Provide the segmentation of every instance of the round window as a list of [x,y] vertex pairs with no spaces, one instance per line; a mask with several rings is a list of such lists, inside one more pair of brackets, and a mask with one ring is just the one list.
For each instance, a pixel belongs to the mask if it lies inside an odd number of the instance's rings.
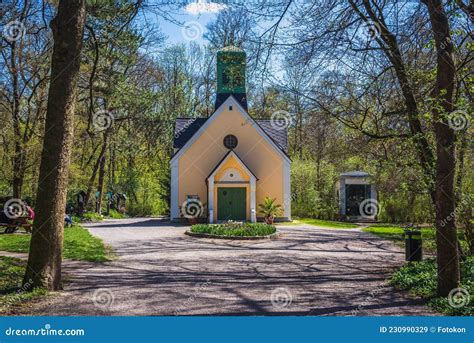
[[223,142],[225,147],[231,150],[235,149],[237,147],[238,143],[238,142],[237,138],[233,135],[226,135]]

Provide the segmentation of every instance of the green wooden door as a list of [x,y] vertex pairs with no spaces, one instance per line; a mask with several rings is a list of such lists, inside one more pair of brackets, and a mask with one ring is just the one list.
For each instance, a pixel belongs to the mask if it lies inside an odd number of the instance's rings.
[[246,188],[218,188],[218,220],[237,220],[239,221],[246,220]]

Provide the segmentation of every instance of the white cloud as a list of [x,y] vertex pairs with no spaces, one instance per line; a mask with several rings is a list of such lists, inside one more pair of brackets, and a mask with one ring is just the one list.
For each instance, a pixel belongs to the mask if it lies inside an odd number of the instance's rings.
[[185,6],[185,11],[193,15],[197,15],[205,13],[217,13],[227,7],[225,4],[223,4],[212,2],[208,0],[196,0],[196,1],[189,4]]

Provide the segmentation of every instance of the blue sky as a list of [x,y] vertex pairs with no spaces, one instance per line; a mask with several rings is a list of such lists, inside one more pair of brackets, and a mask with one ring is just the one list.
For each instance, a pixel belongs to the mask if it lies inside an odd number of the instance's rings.
[[[171,18],[180,23],[175,23],[158,15],[146,14],[146,20],[148,23],[152,22],[156,22],[159,26],[161,30],[167,37],[167,44],[173,44],[188,43],[191,41],[201,44],[207,43],[203,36],[206,31],[206,25],[210,22],[215,19],[218,13],[223,7],[223,5],[210,2],[210,0],[187,0],[188,6],[183,5],[179,11],[167,12]],[[181,24],[184,24],[184,28]]]
[[[219,11],[214,8],[209,11],[207,6],[217,5],[222,10],[223,5],[217,3],[213,3],[208,0],[175,0],[180,1],[184,4],[179,9],[174,3],[174,8],[169,8],[166,13],[168,20],[161,15],[154,14],[153,11],[146,11],[143,13],[145,21],[148,25],[157,25],[166,37],[165,46],[180,44],[188,44],[191,42],[197,43],[201,45],[208,44],[208,41],[203,37],[206,32],[206,25],[216,19]],[[283,77],[283,73],[278,59],[272,58],[273,68],[274,69],[273,76],[277,78]],[[194,9],[199,9],[204,4],[203,11],[189,11],[189,4],[197,5]],[[237,0],[215,0],[213,1],[229,3]],[[193,37],[190,37],[189,31]],[[152,0],[148,3],[153,3]]]
[[[189,41],[184,38],[183,31],[183,27],[176,24],[163,19],[160,19],[160,27],[165,35],[167,36],[167,42],[171,44],[182,43],[188,43]],[[187,14],[183,10],[183,15],[175,16],[180,22],[187,23],[198,22],[201,26],[203,30],[203,35],[206,31],[206,25],[215,18],[216,14],[209,14],[199,15],[199,16]],[[194,40],[196,42],[202,44],[206,41],[200,34],[199,38]]]

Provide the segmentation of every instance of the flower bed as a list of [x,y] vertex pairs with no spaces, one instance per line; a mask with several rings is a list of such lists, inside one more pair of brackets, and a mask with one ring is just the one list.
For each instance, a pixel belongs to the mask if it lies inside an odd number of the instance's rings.
[[269,225],[261,223],[250,223],[228,222],[230,223],[218,224],[197,224],[192,226],[189,232],[192,234],[199,234],[220,237],[267,237],[276,234],[276,227],[272,225]]

